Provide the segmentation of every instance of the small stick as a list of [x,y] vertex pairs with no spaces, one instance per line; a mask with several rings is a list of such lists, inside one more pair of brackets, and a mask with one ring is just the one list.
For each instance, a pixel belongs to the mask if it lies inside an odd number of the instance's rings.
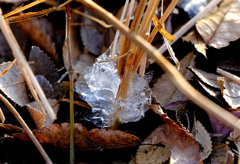
[[1,107],[0,110],[0,119],[3,124],[5,121],[5,117],[3,113]]
[[[200,12],[190,20],[184,25],[173,35],[176,39],[172,42],[170,42],[170,45],[174,44],[177,40],[185,34],[188,30],[194,26],[196,22],[202,18],[212,10],[213,10],[213,8],[217,6],[222,0],[212,0],[205,8],[204,10]],[[164,44],[157,50],[161,53],[164,53],[167,49],[166,45]]]
[[233,74],[223,70],[219,68],[218,67],[216,72],[227,78],[240,85],[240,77],[237,76]]
[[26,132],[37,148],[42,155],[45,160],[47,164],[52,164],[52,162],[48,155],[46,153],[42,146],[32,132],[22,118],[13,106],[9,103],[7,99],[5,98],[0,94],[0,99],[7,107],[13,114],[18,121]]
[[4,15],[4,18],[6,18],[13,15],[23,11],[30,8],[43,2],[47,0],[37,0],[33,2],[22,7],[17,8],[14,10]]
[[94,12],[101,16],[103,18],[108,22],[112,24],[117,28],[124,34],[133,42],[139,46],[153,58],[157,63],[168,75],[170,79],[179,90],[197,105],[204,109],[210,114],[216,117],[227,125],[232,128],[236,128],[240,129],[240,122],[238,118],[216,104],[204,96],[200,93],[187,82],[186,80],[176,69],[164,56],[159,53],[159,51],[141,37],[133,32],[110,13],[92,1],[90,0],[75,0],[82,3],[86,6],[90,8]]
[[[38,98],[35,94],[37,92],[43,104],[43,105],[47,111],[47,112],[52,120],[56,119],[56,117],[42,89],[39,84],[30,67],[26,59],[17,42],[10,28],[7,24],[2,15],[2,11],[0,8],[0,27],[13,53],[13,54],[19,65],[19,69],[21,70],[30,89],[34,97],[34,94],[37,102]],[[38,104],[41,108],[41,103],[39,103]],[[33,89],[35,88],[36,90]]]
[[72,58],[71,54],[70,37],[70,28],[71,18],[70,7],[68,3],[66,13],[66,28],[65,41],[67,48],[67,54],[69,69],[68,67],[69,76],[69,80],[70,84],[69,88],[70,102],[70,164],[74,164],[74,96],[74,90],[73,77],[73,73]]

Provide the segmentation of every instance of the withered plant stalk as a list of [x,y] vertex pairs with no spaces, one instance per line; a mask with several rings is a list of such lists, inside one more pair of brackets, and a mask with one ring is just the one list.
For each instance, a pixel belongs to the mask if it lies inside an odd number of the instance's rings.
[[67,49],[67,55],[69,66],[68,70],[69,74],[70,88],[69,87],[70,103],[70,164],[74,164],[74,96],[73,98],[74,94],[73,75],[73,72],[72,59],[71,55],[70,36],[71,16],[70,10],[70,6],[68,5],[67,4],[66,15],[66,28],[65,41]]

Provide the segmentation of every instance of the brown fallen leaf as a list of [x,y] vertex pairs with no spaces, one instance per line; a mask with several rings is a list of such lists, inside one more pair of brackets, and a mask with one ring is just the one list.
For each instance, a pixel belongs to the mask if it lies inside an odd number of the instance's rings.
[[[182,100],[186,100],[185,96],[176,88],[169,78],[167,74],[163,74],[159,80],[155,83],[153,88],[152,89],[153,94],[162,106],[166,106],[168,104]],[[190,65],[193,61],[193,53],[190,53],[180,61],[181,67],[179,71],[188,79],[192,78],[191,77],[191,75],[187,71],[186,67]]]
[[194,46],[196,50],[202,54],[207,58],[206,54],[206,50],[207,48],[205,43],[201,36],[196,32],[194,31],[189,32],[185,37],[182,37],[183,41],[191,42]]
[[196,23],[196,26],[197,30],[205,41],[205,44],[218,49],[228,46],[230,41],[234,41],[238,39],[239,39],[240,35],[239,24],[240,26],[240,12],[239,14],[240,6],[240,1],[238,0],[224,0],[220,5],[216,12],[216,10],[215,10],[210,14]]
[[[160,164],[164,162],[170,158],[171,154],[171,150],[167,147],[164,148],[159,146],[151,145],[140,145],[135,158],[136,158],[135,160],[137,164]],[[143,142],[144,143],[151,143],[152,140],[156,135],[158,131],[154,130]]]
[[[49,115],[46,115],[42,114],[38,105],[37,102],[32,102],[27,104],[27,108],[29,112],[32,117],[33,121],[34,121],[37,128],[37,129],[41,129],[43,127],[47,127],[51,125],[54,121],[55,120],[50,119]],[[48,99],[48,101],[51,106],[56,105],[53,108],[53,110],[55,114],[56,116],[59,108],[59,104],[55,105],[57,102],[57,100],[53,99]]]
[[[198,141],[201,145],[203,148],[202,154],[201,157],[202,155],[202,160],[206,159],[211,154],[212,150],[212,142],[209,134],[205,128],[201,123],[201,122],[197,120],[196,123],[196,131],[195,129],[194,133],[192,132],[193,135],[195,133],[196,138],[195,136],[196,141]],[[193,129],[194,131],[194,128]]]
[[[39,20],[37,19],[31,19],[33,20],[23,21],[21,22],[20,20],[19,24],[20,24],[22,29],[27,36],[34,42],[34,44],[44,50],[49,56],[56,64],[59,63],[58,55],[56,52],[55,43],[52,42],[50,37],[45,31],[41,29]],[[45,23],[47,23],[46,21]],[[34,30],[34,34],[33,32]]]
[[[178,125],[165,114],[160,112],[159,114],[161,118],[165,123],[166,124],[161,125],[154,131],[156,136],[152,138],[152,144],[156,144],[161,143],[163,144],[171,149],[171,155],[170,162],[176,163],[179,164],[195,164],[202,163],[201,157],[201,153],[200,148],[198,143],[192,136],[185,128]],[[149,105],[149,107],[155,111],[156,110],[158,111],[159,109],[157,105]]]
[[235,82],[232,81],[227,79],[227,78],[222,77],[218,77],[218,79],[217,80],[219,85],[221,89],[222,95],[225,100],[231,108],[235,108],[235,109],[239,107],[240,107],[240,94],[239,89],[240,91],[240,85],[235,83]]
[[[138,146],[141,142],[141,140],[137,137],[128,133],[123,132],[119,130],[114,130],[116,131],[111,130],[101,129],[93,129],[89,131],[79,123],[75,123],[74,126],[75,131],[74,135],[75,149],[80,151],[91,150],[112,149],[117,148],[133,147]],[[68,150],[69,148],[69,136],[70,124],[68,123],[62,123],[61,125],[55,124],[50,125],[49,128],[44,127],[39,130],[33,130],[34,134],[41,144],[45,144],[45,145],[49,144],[59,149],[64,150]],[[28,137],[25,133],[21,134],[17,133],[12,135],[14,138],[20,141],[30,141]]]

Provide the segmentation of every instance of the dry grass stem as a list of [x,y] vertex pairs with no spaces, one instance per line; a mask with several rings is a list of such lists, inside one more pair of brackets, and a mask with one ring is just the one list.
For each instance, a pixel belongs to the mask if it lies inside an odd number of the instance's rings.
[[[117,45],[119,36],[120,36],[120,32],[121,31],[117,30],[115,35],[112,47],[111,58],[112,60],[116,54]],[[120,22],[123,22],[124,17],[126,13],[127,8],[129,1],[130,0],[126,0],[125,3],[122,13],[120,18]]]
[[1,107],[0,110],[0,119],[3,124],[5,121],[5,117],[3,113]]
[[219,68],[217,68],[217,73],[218,73],[227,78],[240,85],[240,77],[237,76],[233,74],[223,70]]
[[54,7],[51,7],[51,8],[35,12],[30,12],[22,14],[23,15],[9,17],[5,19],[7,22],[11,22],[12,24],[12,22],[23,21],[36,17],[39,17],[44,16],[52,12],[57,11],[64,10],[64,6],[63,8],[58,8],[56,11]]
[[86,14],[80,11],[75,9],[71,9],[71,11],[77,14],[81,15],[90,19],[98,23],[104,27],[106,28],[110,28],[113,26],[111,25],[110,25],[101,20],[97,18]]
[[[184,25],[173,35],[176,39],[172,42],[170,42],[170,45],[174,44],[177,40],[185,34],[188,30],[194,26],[196,22],[202,18],[217,6],[222,0],[212,0],[205,8],[205,9],[200,12],[190,20]],[[167,49],[166,45],[164,44],[157,50],[161,53],[164,53]]]
[[0,99],[7,107],[12,113],[19,122],[25,131],[33,142],[39,151],[41,153],[47,164],[52,164],[52,162],[50,158],[48,156],[44,150],[42,146],[32,132],[22,118],[13,106],[9,103],[7,99],[5,98],[0,94]]
[[4,15],[3,17],[6,18],[21,12],[32,7],[37,5],[47,0],[37,0],[27,5],[20,7],[19,7],[12,11]]
[[156,49],[150,44],[141,37],[132,32],[129,28],[124,25],[116,18],[110,13],[105,10],[92,1],[88,0],[77,0],[77,1],[82,3],[96,13],[106,20],[108,22],[112,24],[136,44],[139,46],[151,56],[157,63],[168,75],[171,80],[176,86],[179,90],[180,90],[191,100],[196,104],[202,108],[206,110],[206,112],[207,112],[217,118],[223,122],[227,125],[233,128],[238,127],[236,128],[240,129],[240,123],[237,117],[236,117],[207,98],[200,93],[191,86],[185,79],[167,59],[159,53],[157,49]]
[[[56,117],[43,91],[38,82],[29,65],[17,42],[10,28],[5,21],[2,15],[2,11],[0,9],[0,27],[12,51],[14,56],[18,63],[19,68],[22,72],[27,83],[33,95],[36,99],[37,102],[38,98],[36,95],[36,91],[40,98],[42,103],[45,108],[51,119],[56,119]],[[38,104],[39,104],[41,108],[41,104],[40,101]]]

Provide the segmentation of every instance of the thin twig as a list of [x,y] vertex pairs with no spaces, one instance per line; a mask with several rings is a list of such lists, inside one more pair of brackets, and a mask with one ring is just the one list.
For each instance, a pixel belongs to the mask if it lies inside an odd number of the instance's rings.
[[167,59],[162,55],[150,44],[142,38],[134,33],[127,27],[124,25],[116,18],[110,13],[92,1],[88,0],[77,0],[77,1],[82,3],[86,6],[106,20],[108,22],[112,24],[136,44],[139,46],[151,56],[157,63],[168,75],[171,80],[176,86],[184,94],[197,105],[204,109],[210,114],[214,116],[222,121],[229,126],[233,128],[238,127],[236,128],[240,129],[240,123],[237,117],[228,112],[204,96],[191,86],[185,79]]
[[216,72],[227,78],[240,85],[240,77],[237,76],[229,72],[223,70],[219,68],[218,67]]
[[1,107],[0,110],[0,119],[3,124],[5,121],[5,117],[3,113]]
[[74,99],[73,95],[74,95],[73,75],[73,71],[72,60],[71,54],[70,37],[71,18],[70,7],[68,3],[66,13],[66,28],[65,41],[67,48],[67,54],[69,69],[68,67],[69,76],[70,88],[69,86],[70,102],[70,164],[74,164]]
[[9,103],[7,99],[5,98],[0,94],[0,99],[7,107],[12,113],[19,122],[28,135],[35,145],[39,151],[41,153],[47,164],[52,164],[52,162],[48,155],[46,153],[42,146],[32,132],[22,118],[13,106]]
[[[39,84],[30,67],[26,59],[17,42],[10,28],[7,24],[2,15],[2,11],[0,8],[0,27],[12,51],[14,56],[18,63],[19,68],[22,72],[27,83],[33,95],[34,96],[36,92],[37,92],[45,109],[52,120],[56,119],[56,117],[42,89]],[[37,102],[38,98],[37,96],[33,97],[37,99],[35,99]],[[41,103],[38,103],[40,106],[41,108]]]
[[[170,42],[170,45],[174,44],[177,40],[185,34],[188,30],[194,26],[196,22],[202,18],[217,6],[222,0],[212,0],[205,8],[204,10],[200,12],[190,20],[184,25],[173,35],[176,39],[172,42]],[[164,43],[158,50],[160,53],[164,53],[167,49],[166,45]]]
[[47,0],[38,0],[36,1],[35,1],[31,3],[21,7],[17,8],[14,10],[4,15],[4,18],[6,18],[10,16],[14,15],[23,11],[37,5]]

